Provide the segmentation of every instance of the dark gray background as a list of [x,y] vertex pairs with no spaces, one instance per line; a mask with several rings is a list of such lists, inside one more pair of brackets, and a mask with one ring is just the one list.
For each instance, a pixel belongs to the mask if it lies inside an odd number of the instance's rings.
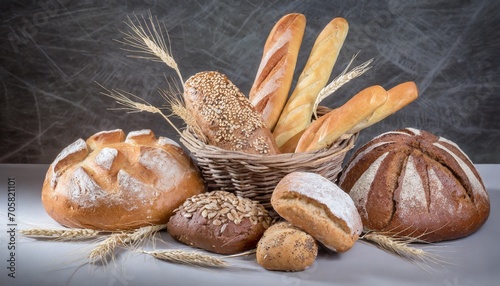
[[122,38],[118,30],[126,30],[125,19],[134,12],[140,14],[150,9],[164,24],[169,31],[173,53],[185,78],[199,71],[218,70],[226,74],[244,93],[248,92],[255,76],[267,35],[277,20],[286,13],[299,12],[306,15],[308,22],[296,73],[300,73],[317,34],[333,17],[346,17],[351,27],[333,74],[337,75],[344,68],[353,54],[360,52],[355,65],[375,57],[373,68],[360,78],[354,80],[330,97],[323,105],[337,107],[364,87],[376,84],[389,88],[403,81],[414,80],[420,89],[420,99],[378,124],[363,131],[358,142],[358,147],[380,133],[406,127],[420,128],[455,141],[475,163],[500,163],[500,96],[499,92],[500,6],[496,0],[472,1],[251,1],[98,1],[40,0],[36,1],[2,1],[0,5],[0,94],[0,163],[51,163],[62,148],[79,138],[85,138],[101,130],[121,128],[127,131],[150,128],[157,134],[178,140],[178,136],[161,117],[149,113],[131,114],[106,109],[117,105],[102,94],[97,82],[108,88],[118,88],[138,95],[157,105],[165,103],[156,89],[168,87],[165,79],[176,75],[163,64],[128,57],[122,46],[113,40]]

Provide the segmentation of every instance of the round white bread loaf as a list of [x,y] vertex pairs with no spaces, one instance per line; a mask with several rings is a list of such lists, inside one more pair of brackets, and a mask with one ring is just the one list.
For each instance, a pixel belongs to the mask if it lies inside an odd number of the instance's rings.
[[271,199],[271,203],[274,209],[279,215],[292,224],[302,229],[311,235],[329,249],[339,252],[344,252],[350,249],[358,239],[363,229],[361,219],[351,198],[335,184],[322,176],[315,173],[303,172],[292,172],[284,177],[278,184],[273,192]]
[[172,213],[185,199],[205,191],[204,182],[199,171],[190,158],[176,142],[164,137],[156,138],[151,130],[132,131],[126,136],[122,129],[98,132],[86,140],[79,139],[64,149],[50,166],[46,175],[42,191],[42,202],[48,214],[59,223],[68,227],[104,230],[119,230],[132,229],[153,224],[166,224]]
[[256,201],[241,197],[229,192],[221,191],[212,191],[193,196],[188,199],[174,211],[174,215],[170,219],[167,225],[167,229],[173,238],[185,244],[209,251],[221,254],[235,254],[255,248],[257,243],[271,223],[271,218],[265,208]]
[[366,228],[372,230],[396,233],[400,235],[420,238],[432,242],[464,237],[474,232],[481,227],[489,215],[490,207],[489,197],[480,177],[473,164],[458,146],[449,140],[434,135],[428,132],[411,128],[388,132],[371,140],[356,152],[346,166],[339,180],[339,186],[353,198]]
[[257,263],[266,269],[280,271],[301,271],[306,269],[313,264],[317,256],[318,250],[318,246],[315,239],[310,235],[286,221],[282,221],[275,224],[266,230],[264,234],[257,244],[256,257]]

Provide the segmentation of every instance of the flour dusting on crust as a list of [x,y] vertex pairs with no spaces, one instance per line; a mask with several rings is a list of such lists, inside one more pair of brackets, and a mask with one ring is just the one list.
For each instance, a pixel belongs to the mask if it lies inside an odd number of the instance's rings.
[[98,154],[95,158],[95,163],[101,167],[107,170],[110,170],[115,159],[118,154],[118,150],[114,148],[104,147]]
[[355,234],[359,235],[362,230],[362,223],[354,203],[349,195],[332,182],[322,176],[315,173],[303,172],[296,172],[297,183],[291,190],[311,199],[319,202],[327,207],[331,213],[345,222],[351,231],[351,235]]
[[366,210],[366,206],[368,198],[368,194],[370,190],[370,187],[378,171],[380,166],[386,157],[389,153],[388,151],[380,156],[377,160],[373,162],[370,166],[359,178],[350,190],[349,194],[352,199],[357,207],[359,212],[366,218],[368,218],[368,213]]

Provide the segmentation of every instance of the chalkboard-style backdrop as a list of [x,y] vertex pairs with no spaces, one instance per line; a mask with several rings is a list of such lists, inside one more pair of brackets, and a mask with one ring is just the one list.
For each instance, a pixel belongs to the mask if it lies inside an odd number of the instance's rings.
[[85,138],[98,131],[119,128],[127,131],[149,128],[157,134],[178,140],[178,136],[160,116],[147,113],[129,113],[107,110],[117,105],[111,99],[101,95],[103,87],[121,89],[139,96],[156,105],[165,104],[157,89],[167,87],[166,78],[176,77],[164,64],[128,57],[123,45],[113,40],[123,37],[119,31],[128,29],[124,21],[135,13],[140,16],[150,10],[168,29],[173,54],[185,78],[199,71],[217,70],[226,74],[244,93],[248,93],[255,76],[267,35],[276,21],[286,13],[299,12],[306,16],[308,22],[296,73],[300,73],[317,34],[332,18],[340,16],[348,19],[350,30],[332,76],[340,73],[353,55],[359,52],[354,66],[374,57],[373,68],[363,76],[352,81],[326,100],[323,104],[333,108],[340,105],[362,88],[377,84],[389,88],[403,81],[414,80],[420,89],[420,98],[396,114],[363,131],[357,146],[386,131],[408,127],[423,129],[455,141],[475,163],[500,163],[500,96],[499,92],[500,22],[500,2],[495,0],[483,1],[398,1],[394,0],[376,1],[204,1],[180,0],[104,1],[37,0],[33,1],[2,1],[0,5],[0,120],[0,163],[50,163],[62,149],[79,138]]

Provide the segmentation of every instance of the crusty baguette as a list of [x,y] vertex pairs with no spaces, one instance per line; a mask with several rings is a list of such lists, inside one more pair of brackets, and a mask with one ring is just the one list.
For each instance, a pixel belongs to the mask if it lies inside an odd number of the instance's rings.
[[382,87],[378,85],[374,85],[363,90],[358,93],[343,105],[331,111],[314,122],[309,126],[301,137],[297,145],[295,152],[307,152],[319,150],[327,147],[333,143],[341,136],[358,124],[371,116],[377,108],[384,104],[387,99],[387,91]]
[[321,90],[327,83],[331,75],[332,70],[335,64],[348,32],[348,22],[343,18],[336,18],[327,24],[318,36],[314,44],[309,57],[292,94],[288,100],[282,112],[273,132],[277,145],[281,148],[290,139],[307,128],[311,121],[314,106],[317,96]]
[[299,51],[306,25],[306,20],[304,15],[296,13],[284,15],[274,26],[267,39],[264,47],[262,59],[253,84],[249,93],[249,98],[252,104],[258,112],[260,112],[268,128],[273,129],[287,100],[293,78],[295,68]]
[[416,85],[413,81],[409,81],[400,84],[388,90],[387,93],[388,97],[386,102],[381,107],[377,108],[371,117],[359,123],[352,129],[347,132],[352,134],[358,132],[363,129],[368,127],[382,120],[392,114],[401,109],[413,101],[418,97],[418,89]]
[[208,140],[208,144],[227,150],[239,151],[252,154],[270,155],[279,153],[279,150],[270,131],[266,126],[259,113],[255,110],[249,101],[237,87],[224,75],[215,71],[200,72],[190,77],[184,84],[184,100],[188,111],[194,118],[196,123]]

